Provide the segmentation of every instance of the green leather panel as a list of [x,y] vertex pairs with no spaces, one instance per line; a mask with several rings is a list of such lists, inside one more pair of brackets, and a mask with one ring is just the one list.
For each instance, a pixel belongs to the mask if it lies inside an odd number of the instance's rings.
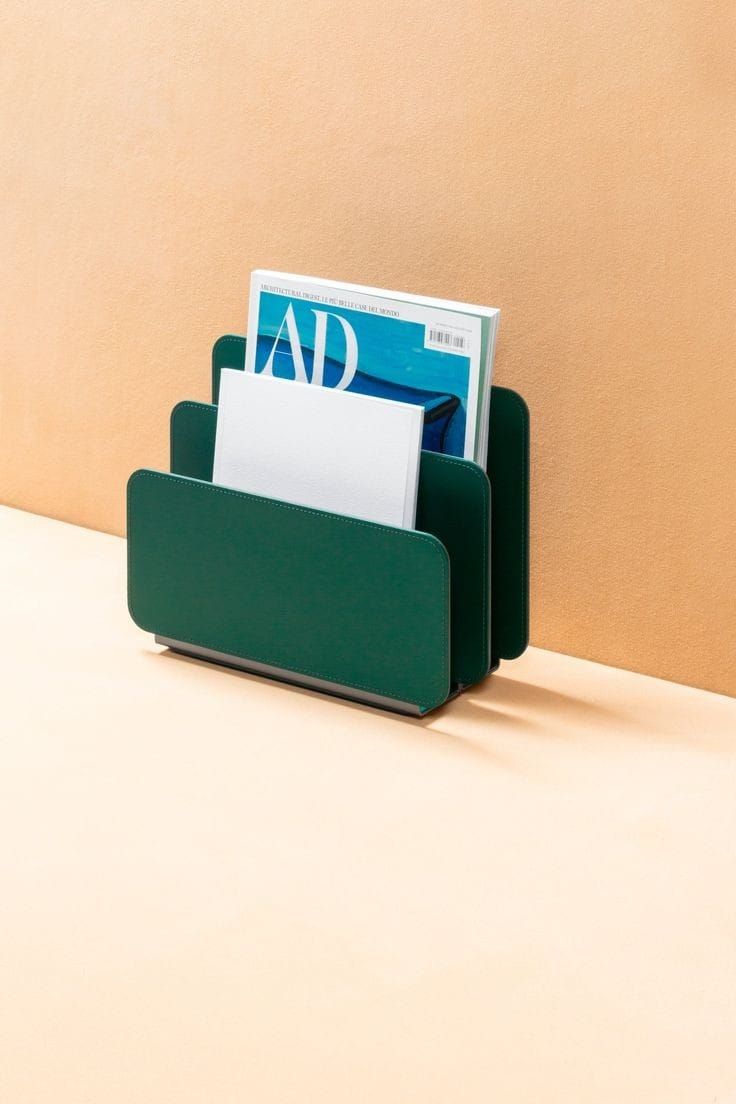
[[181,401],[172,411],[170,422],[170,468],[172,473],[210,482],[212,481],[217,414],[217,406],[190,401]]
[[444,702],[450,691],[449,620],[449,560],[443,545],[431,535],[384,526],[258,497],[182,476],[142,470],[132,475],[128,487],[128,594],[131,617],[143,630],[416,705],[424,712]]
[[422,455],[417,510],[417,529],[431,533],[441,540],[449,553],[451,568],[451,671],[453,684],[468,685],[479,681],[488,674],[491,661],[491,649],[489,615],[490,592],[490,486],[485,471],[473,462],[424,451]]
[[491,639],[494,658],[514,659],[527,648],[529,637],[529,615],[528,610],[529,576],[529,412],[524,400],[515,391],[493,386],[491,396],[487,469],[491,483],[493,499],[493,519],[491,541],[492,580]]
[[[423,451],[421,461],[416,528],[440,539],[449,553],[451,568],[451,680],[453,684],[469,685],[485,677],[490,665],[489,623],[490,555],[490,486],[485,472],[474,463]],[[193,402],[181,402],[171,414],[171,465],[173,473],[211,481],[217,407]]]

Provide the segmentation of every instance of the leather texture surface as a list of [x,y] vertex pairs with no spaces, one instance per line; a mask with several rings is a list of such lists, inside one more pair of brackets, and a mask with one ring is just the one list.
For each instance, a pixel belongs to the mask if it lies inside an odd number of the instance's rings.
[[[451,680],[453,684],[468,685],[485,677],[490,667],[489,627],[490,577],[489,565],[490,551],[490,488],[486,474],[475,463],[424,451],[421,456],[416,528],[440,539],[450,555],[451,603]],[[173,473],[209,481],[212,476],[217,407],[186,401],[174,408],[171,419],[171,466]]]
[[449,562],[445,547],[431,535],[384,526],[254,496],[178,475],[142,470],[132,475],[128,487],[128,593],[131,616],[141,628],[164,636],[229,653],[416,705],[423,713],[443,703],[450,693]]

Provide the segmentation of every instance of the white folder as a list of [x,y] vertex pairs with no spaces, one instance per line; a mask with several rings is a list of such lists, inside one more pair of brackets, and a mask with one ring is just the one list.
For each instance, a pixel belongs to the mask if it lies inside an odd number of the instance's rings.
[[228,368],[221,372],[213,478],[214,482],[247,492],[395,526],[413,528],[415,524],[418,477],[424,409],[420,406]]

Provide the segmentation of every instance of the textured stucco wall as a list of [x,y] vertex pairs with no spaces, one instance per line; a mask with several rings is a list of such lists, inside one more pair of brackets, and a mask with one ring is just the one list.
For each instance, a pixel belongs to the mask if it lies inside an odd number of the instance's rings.
[[123,531],[125,478],[135,466],[165,464],[168,409],[181,397],[208,398],[208,347],[220,332],[245,330],[247,275],[254,266],[280,268],[491,303],[503,309],[496,379],[525,393],[534,416],[533,640],[540,645],[735,694],[736,398],[734,352],[736,33],[732,0],[606,3],[583,0],[374,2],[129,2],[6,0],[0,11],[0,249],[0,501],[102,529]]

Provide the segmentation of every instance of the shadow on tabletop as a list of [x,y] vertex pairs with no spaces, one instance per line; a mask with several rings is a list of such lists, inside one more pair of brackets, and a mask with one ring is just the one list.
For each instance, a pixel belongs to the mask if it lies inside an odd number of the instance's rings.
[[144,653],[150,657],[198,667],[218,667],[223,677],[258,685],[273,685],[281,692],[311,700],[333,699],[336,708],[352,710],[402,727],[405,731],[422,728],[434,740],[441,738],[443,743],[485,759],[507,762],[506,758],[485,743],[495,732],[568,742],[580,738],[591,741],[596,729],[608,740],[614,735],[662,744],[667,742],[719,753],[736,750],[736,741],[711,736],[697,723],[689,724],[688,714],[672,707],[653,724],[629,711],[495,673],[424,717],[411,717],[272,678],[167,650]]

